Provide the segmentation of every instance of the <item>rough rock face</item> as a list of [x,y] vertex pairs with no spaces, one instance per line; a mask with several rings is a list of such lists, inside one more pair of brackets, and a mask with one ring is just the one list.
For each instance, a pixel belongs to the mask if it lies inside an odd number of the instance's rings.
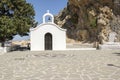
[[70,39],[74,39],[76,41],[92,42],[97,41],[101,43],[104,42],[108,41],[108,36],[111,31],[115,31],[117,34],[117,41],[120,41],[120,0],[68,0],[68,2],[67,7],[62,10],[56,17],[55,15],[56,24],[57,24],[62,27],[66,29],[67,29],[67,37]]

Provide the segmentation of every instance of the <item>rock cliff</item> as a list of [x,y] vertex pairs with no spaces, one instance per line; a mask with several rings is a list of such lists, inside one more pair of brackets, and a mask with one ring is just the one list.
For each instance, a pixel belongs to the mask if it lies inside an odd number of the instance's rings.
[[111,31],[115,31],[117,33],[117,37],[116,41],[120,41],[120,0],[68,0],[67,7],[65,7],[56,17],[55,15],[55,20],[56,24],[57,24],[63,28],[67,29],[67,33],[68,41],[69,43],[69,39],[73,39],[76,43],[76,41],[88,42],[93,42],[97,41],[101,43],[108,41],[108,36]]

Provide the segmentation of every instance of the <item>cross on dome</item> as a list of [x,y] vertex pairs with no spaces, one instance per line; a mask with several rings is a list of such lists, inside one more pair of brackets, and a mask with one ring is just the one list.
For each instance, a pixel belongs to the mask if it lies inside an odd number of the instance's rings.
[[47,13],[49,13],[49,10],[47,10]]

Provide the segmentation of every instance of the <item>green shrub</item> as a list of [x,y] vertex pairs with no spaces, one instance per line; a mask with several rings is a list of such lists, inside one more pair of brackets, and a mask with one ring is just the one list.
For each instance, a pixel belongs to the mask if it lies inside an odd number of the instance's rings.
[[95,18],[90,21],[90,26],[94,28],[98,27],[97,26],[97,19]]

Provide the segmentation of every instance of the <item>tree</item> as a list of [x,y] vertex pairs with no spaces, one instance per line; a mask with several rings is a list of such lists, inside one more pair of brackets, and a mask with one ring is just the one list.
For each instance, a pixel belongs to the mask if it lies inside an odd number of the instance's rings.
[[35,13],[32,5],[31,4],[26,2],[26,0],[0,0],[0,42],[5,42],[6,40],[10,40],[12,39],[14,35],[18,34],[22,36],[27,34],[29,32],[29,28],[33,26],[34,26],[35,23],[34,18]]

